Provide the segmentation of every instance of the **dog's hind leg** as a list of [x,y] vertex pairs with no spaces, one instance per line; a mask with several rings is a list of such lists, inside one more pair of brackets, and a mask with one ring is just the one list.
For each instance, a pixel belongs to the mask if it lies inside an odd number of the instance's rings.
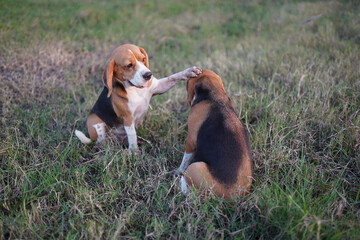
[[106,136],[106,125],[103,120],[100,119],[97,115],[93,113],[92,115],[91,113],[87,120],[87,126],[88,132],[92,141],[100,142],[104,140]]
[[104,123],[96,123],[98,124],[94,124],[93,127],[95,128],[97,135],[97,141],[95,142],[100,142],[104,140],[106,135],[106,124]]
[[183,190],[183,184],[186,184],[188,186],[192,186],[200,190],[204,195],[208,195],[212,192],[215,192],[218,196],[223,197],[228,194],[227,193],[227,189],[223,187],[223,185],[218,182],[211,174],[209,170],[209,168],[207,164],[203,162],[197,162],[190,164],[188,168],[183,172],[183,177],[185,181],[185,183],[181,182],[181,187]]

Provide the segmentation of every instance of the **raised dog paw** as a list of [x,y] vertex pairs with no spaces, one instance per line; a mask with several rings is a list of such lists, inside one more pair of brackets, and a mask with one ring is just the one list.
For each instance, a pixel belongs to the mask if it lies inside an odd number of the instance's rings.
[[201,68],[194,66],[185,70],[185,74],[186,78],[190,78],[199,76],[201,73],[202,72]]

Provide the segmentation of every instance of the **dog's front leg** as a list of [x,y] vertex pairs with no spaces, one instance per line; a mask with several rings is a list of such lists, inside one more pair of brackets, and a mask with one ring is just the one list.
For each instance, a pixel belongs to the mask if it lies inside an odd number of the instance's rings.
[[177,174],[182,174],[188,167],[192,161],[194,157],[196,149],[196,144],[194,144],[194,138],[191,138],[191,137],[190,133],[187,137],[186,143],[185,146],[185,150],[182,161],[179,168],[177,170]]
[[130,126],[124,126],[128,139],[129,147],[129,151],[137,149],[138,145],[137,144],[137,137],[134,122],[132,122]]
[[[186,153],[185,151],[183,158],[183,159],[179,168],[177,171],[180,175],[181,174],[187,169],[194,157],[194,152],[192,153]],[[181,190],[185,195],[187,192],[187,184],[185,179],[184,176],[181,176],[180,182],[181,184]]]
[[194,152],[192,153],[186,153],[185,151],[180,167],[176,170],[175,169],[174,174],[179,175],[177,174],[181,174],[182,175],[180,180],[181,186],[181,190],[185,195],[187,192],[187,184],[183,175],[182,174],[188,167],[192,161],[194,157]]
[[180,166],[178,170],[178,171],[180,174],[187,169],[187,168],[190,164],[194,156],[194,152],[192,153],[187,153],[185,152]]
[[175,84],[182,80],[187,80],[193,77],[197,77],[202,72],[200,68],[194,66],[194,67],[189,68],[181,72],[176,73],[168,77],[157,80],[153,83],[152,88],[152,94],[161,94],[167,91],[172,88]]

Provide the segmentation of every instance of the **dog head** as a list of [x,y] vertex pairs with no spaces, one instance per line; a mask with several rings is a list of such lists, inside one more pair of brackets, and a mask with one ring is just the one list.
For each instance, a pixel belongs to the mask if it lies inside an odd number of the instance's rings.
[[221,92],[225,93],[225,90],[221,79],[217,74],[210,70],[202,70],[202,72],[199,76],[195,78],[191,78],[187,81],[186,85],[187,95],[188,93],[186,105],[189,108],[194,97],[199,88],[207,89],[211,92]]
[[105,86],[109,89],[108,97],[110,97],[113,89],[113,80],[124,85],[128,82],[132,86],[140,88],[148,87],[151,83],[152,78],[152,74],[149,69],[148,56],[145,50],[135,45],[129,44],[124,44],[114,50],[111,55],[106,64],[106,67],[103,75],[103,79]]

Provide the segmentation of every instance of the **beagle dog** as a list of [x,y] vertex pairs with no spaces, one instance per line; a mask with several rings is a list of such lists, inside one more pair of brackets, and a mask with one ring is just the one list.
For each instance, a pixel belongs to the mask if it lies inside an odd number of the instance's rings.
[[90,138],[86,137],[81,131],[76,130],[75,133],[82,143],[88,144],[93,141],[100,142],[104,140],[109,129],[115,128],[115,134],[123,138],[127,138],[130,150],[138,147],[136,131],[135,128],[141,124],[148,110],[151,97],[157,94],[161,94],[167,91],[181,80],[186,80],[198,76],[201,72],[201,68],[193,67],[159,80],[154,77],[149,69],[149,63],[148,56],[144,49],[135,45],[129,44],[124,44],[115,49],[112,53],[106,64],[106,68],[103,74],[104,88],[92,109],[87,119],[87,128]]
[[249,192],[252,179],[252,168],[250,144],[246,129],[242,125],[235,112],[230,99],[226,94],[221,78],[216,74],[209,70],[203,70],[201,74],[196,78],[191,79],[186,83],[187,95],[187,107],[192,106],[188,117],[188,134],[183,159],[178,171],[181,175],[181,191],[186,194],[188,186],[193,186],[204,191],[206,195],[213,192],[220,197],[229,200],[239,195],[245,195]]

